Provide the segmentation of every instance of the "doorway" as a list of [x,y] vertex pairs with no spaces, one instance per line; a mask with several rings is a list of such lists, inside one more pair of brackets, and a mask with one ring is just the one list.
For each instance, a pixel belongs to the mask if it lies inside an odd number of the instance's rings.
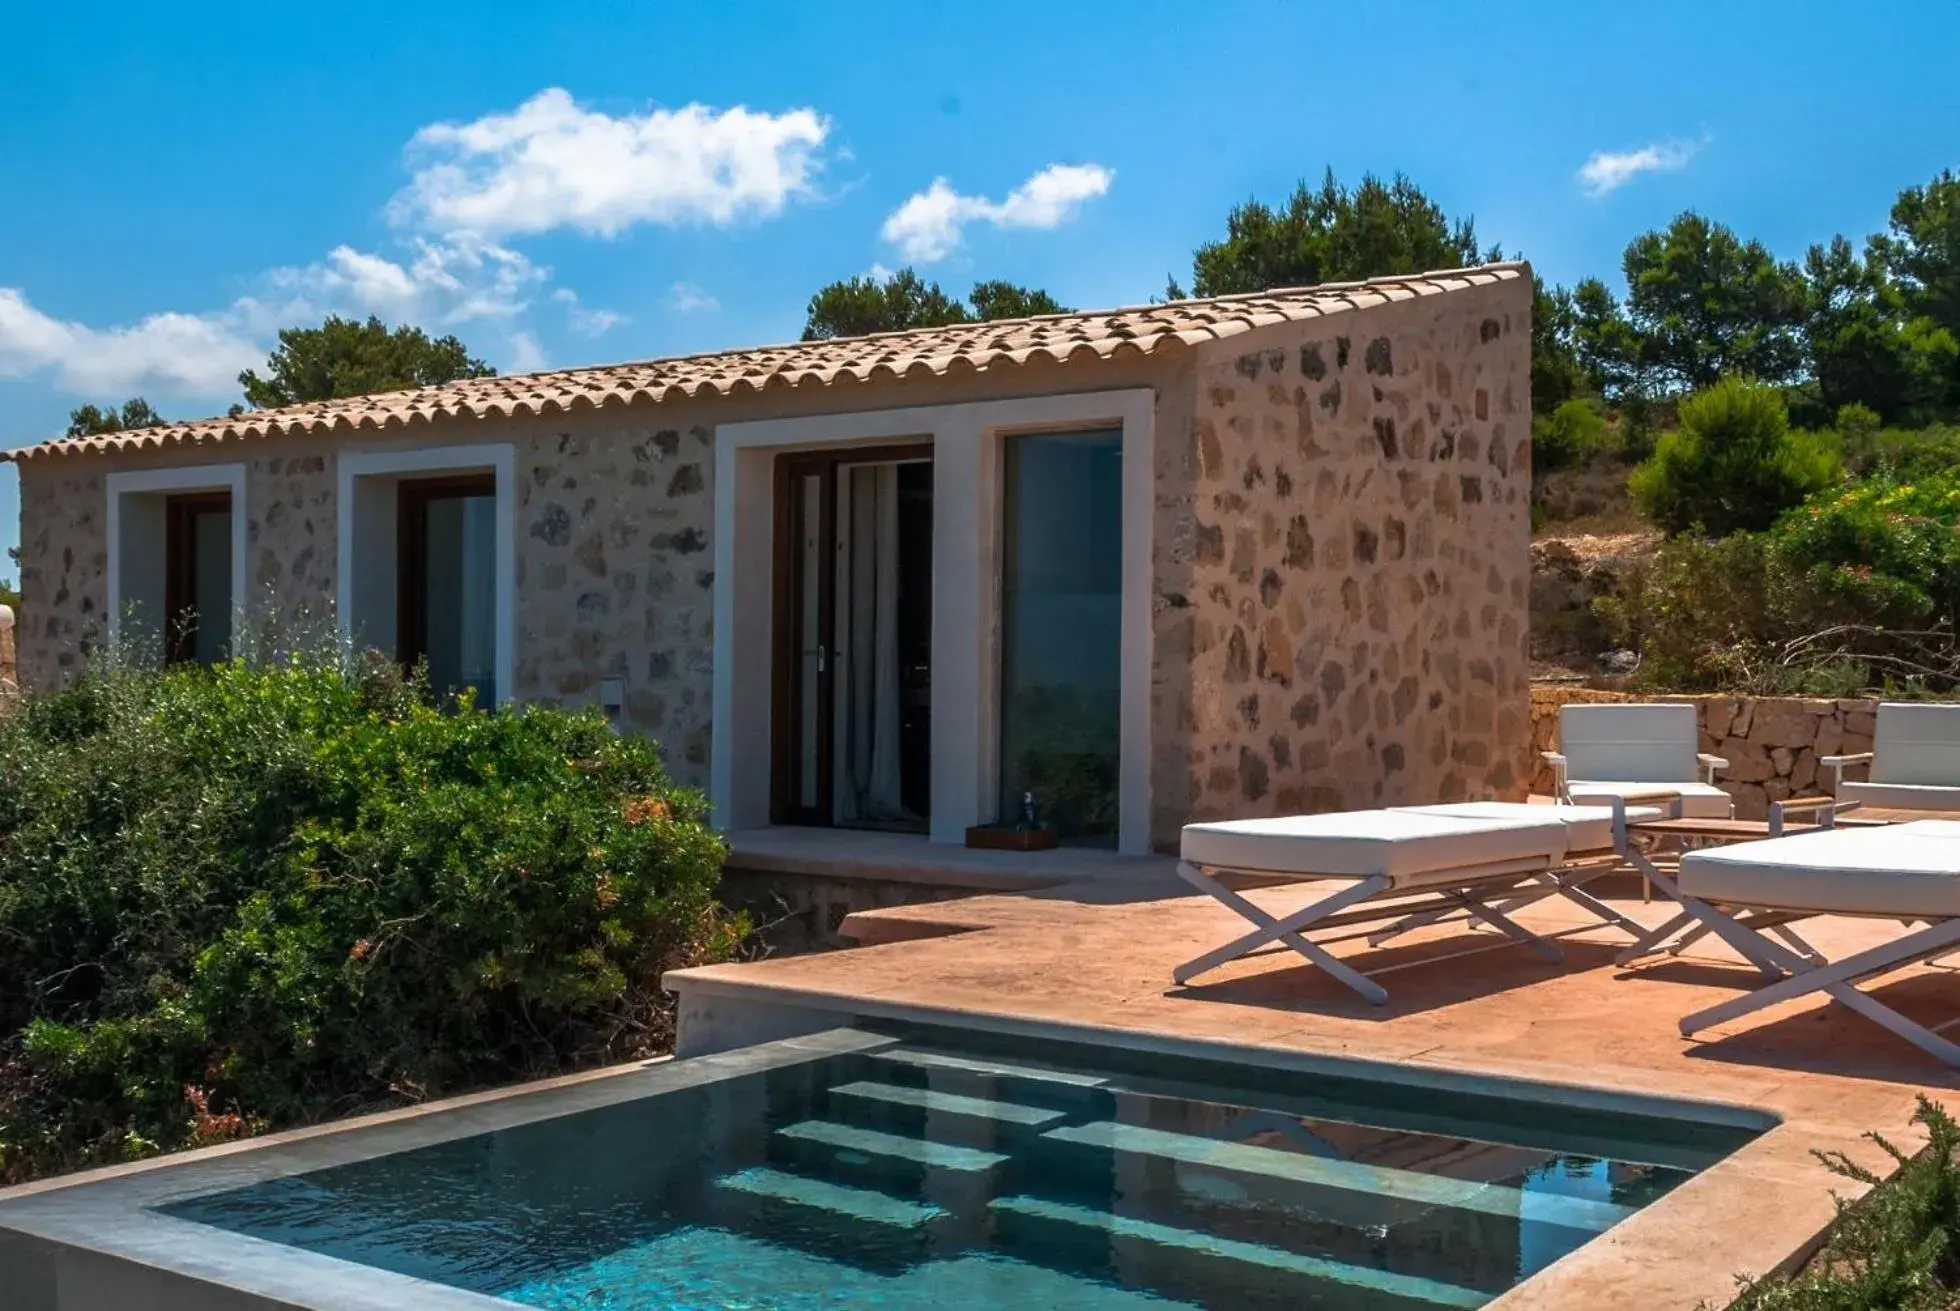
[[906,445],[778,456],[776,481],[774,762],[771,811],[775,823],[925,832],[930,816],[933,475],[931,445]]

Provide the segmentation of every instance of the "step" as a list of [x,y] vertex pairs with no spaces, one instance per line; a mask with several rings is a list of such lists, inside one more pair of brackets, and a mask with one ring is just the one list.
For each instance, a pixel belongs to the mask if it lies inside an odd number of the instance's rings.
[[899,1047],[871,1053],[872,1059],[929,1070],[947,1070],[998,1078],[1010,1078],[1052,1083],[1084,1088],[1102,1087],[1109,1081],[1106,1077],[1075,1072],[1049,1069],[954,1055],[930,1050]]
[[1280,1249],[1032,1197],[1016,1196],[996,1199],[989,1206],[1004,1213],[1105,1231],[1110,1237],[1136,1240],[1202,1255],[1248,1264],[1443,1307],[1478,1308],[1490,1301],[1493,1294],[1414,1276],[1409,1276],[1296,1253]]
[[1065,1112],[931,1090],[865,1081],[859,1081],[832,1087],[829,1091],[832,1095],[873,1101],[936,1113],[954,1115],[1033,1127],[1046,1124],[1063,1117]]
[[1182,1163],[1403,1201],[1477,1212],[1592,1232],[1601,1232],[1634,1213],[1632,1208],[1589,1199],[1530,1192],[1504,1185],[1468,1181],[1398,1169],[1330,1159],[1264,1147],[1105,1121],[1047,1131],[1041,1137],[1124,1153],[1157,1157]]
[[1007,1155],[851,1126],[812,1120],[778,1128],[777,1135],[795,1140],[816,1143],[869,1156],[900,1159],[933,1168],[970,1172],[985,1172],[1007,1161]]
[[896,1198],[875,1191],[836,1184],[765,1167],[752,1167],[717,1179],[717,1186],[743,1193],[818,1209],[855,1219],[898,1228],[916,1228],[947,1213],[941,1208],[931,1204]]

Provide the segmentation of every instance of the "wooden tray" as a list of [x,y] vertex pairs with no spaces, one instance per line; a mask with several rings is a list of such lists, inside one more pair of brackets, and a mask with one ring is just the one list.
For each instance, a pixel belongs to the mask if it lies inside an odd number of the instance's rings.
[[1057,844],[1056,834],[1049,828],[1024,830],[1002,825],[970,826],[966,831],[965,844],[968,848],[1017,851],[1032,851],[1053,849]]

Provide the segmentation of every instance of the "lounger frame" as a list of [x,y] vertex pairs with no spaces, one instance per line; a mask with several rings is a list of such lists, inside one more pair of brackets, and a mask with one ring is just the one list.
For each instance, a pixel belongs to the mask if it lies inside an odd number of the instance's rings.
[[[1952,952],[1960,945],[1960,917],[1900,919],[1901,924],[1921,926],[1891,941],[1832,962],[1789,926],[1804,920],[1826,916],[1848,916],[1847,912],[1726,902],[1695,897],[1684,892],[1671,874],[1655,869],[1653,883],[1680,907],[1680,912],[1662,925],[1641,932],[1616,960],[1623,967],[1662,951],[1672,955],[1711,933],[1730,946],[1765,977],[1766,983],[1737,997],[1696,1011],[1678,1021],[1683,1037],[1813,993],[1823,993],[1949,1065],[1960,1068],[1960,1045],[1859,990],[1858,984]],[[1863,918],[1898,919],[1887,915]]]

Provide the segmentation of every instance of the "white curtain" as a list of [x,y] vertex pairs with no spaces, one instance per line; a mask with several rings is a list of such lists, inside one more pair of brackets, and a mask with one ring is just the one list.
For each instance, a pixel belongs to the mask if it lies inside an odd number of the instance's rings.
[[840,799],[841,819],[877,822],[911,818],[902,800],[899,752],[900,679],[897,621],[898,585],[898,518],[897,467],[890,464],[851,467],[847,481],[844,519],[850,535],[842,572],[847,696],[840,712],[846,786]]

